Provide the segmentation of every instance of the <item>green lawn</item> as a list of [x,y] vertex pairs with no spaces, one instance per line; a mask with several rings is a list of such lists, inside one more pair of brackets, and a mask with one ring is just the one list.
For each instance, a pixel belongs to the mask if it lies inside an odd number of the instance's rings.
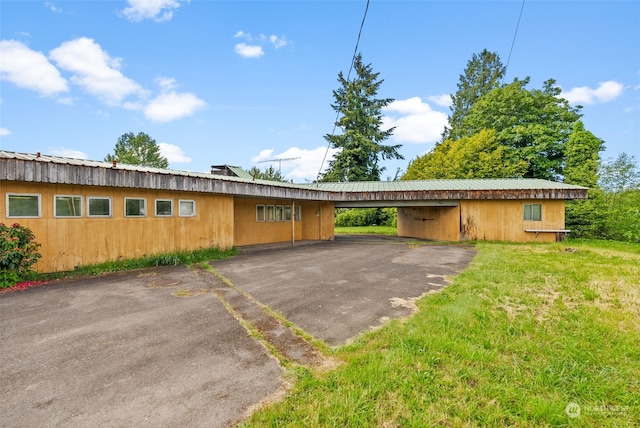
[[[283,401],[266,407],[255,413],[245,426],[419,427],[428,426],[540,426],[613,427],[640,426],[640,245],[592,241],[571,241],[557,244],[537,244],[477,243],[478,253],[467,270],[455,278],[450,286],[419,301],[419,312],[407,321],[391,321],[383,328],[363,336],[351,345],[336,349],[334,357],[344,363],[329,372],[313,371],[303,367],[291,369],[294,384]],[[570,402],[580,405],[580,416],[570,418],[565,410]]]
[[335,234],[367,234],[390,235],[394,236],[397,235],[397,228],[394,226],[360,226],[356,227],[335,227],[334,230]]

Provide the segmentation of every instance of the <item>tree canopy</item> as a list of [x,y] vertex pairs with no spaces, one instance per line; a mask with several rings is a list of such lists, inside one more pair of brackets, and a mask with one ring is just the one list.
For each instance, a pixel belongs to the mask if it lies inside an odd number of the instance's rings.
[[251,174],[255,179],[259,179],[273,181],[285,182],[287,181],[282,174],[280,170],[276,170],[273,166],[269,166],[266,170],[262,170],[255,166],[246,171]]
[[120,163],[161,168],[167,168],[169,164],[168,160],[162,155],[156,141],[146,134],[141,132],[136,135],[130,132],[122,135],[118,140],[115,146],[113,154],[109,154],[105,157],[105,161],[111,162],[115,160]]
[[466,136],[456,140],[448,139],[443,142],[425,155],[416,159],[410,163],[402,180],[437,179],[497,178],[522,177],[528,165],[522,160],[513,160],[513,149],[499,143],[494,130],[487,129],[471,136]]
[[502,64],[498,54],[485,49],[479,54],[473,54],[472,58],[468,62],[463,75],[460,75],[456,93],[451,96],[452,104],[450,108],[451,112],[448,118],[448,124],[443,133],[442,142],[448,138],[456,139],[465,136],[459,133],[459,126],[470,110],[481,97],[499,86],[501,80],[504,76],[506,69]]
[[332,147],[340,150],[329,163],[329,167],[326,173],[322,176],[321,181],[341,182],[346,181],[379,181],[384,168],[379,165],[380,159],[403,159],[399,152],[400,145],[384,145],[383,142],[392,135],[394,129],[382,130],[382,109],[394,100],[390,98],[380,99],[376,97],[383,80],[378,80],[379,73],[373,73],[371,64],[363,65],[361,53],[354,58],[354,67],[357,77],[348,82],[341,71],[338,76],[339,89],[332,91],[335,103],[330,106],[341,115],[335,124],[344,132],[339,135],[326,134],[324,138],[330,143]]

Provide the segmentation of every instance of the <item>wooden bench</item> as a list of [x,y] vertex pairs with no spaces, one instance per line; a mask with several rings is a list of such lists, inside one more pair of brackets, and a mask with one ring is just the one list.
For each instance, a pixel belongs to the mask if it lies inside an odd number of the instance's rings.
[[525,229],[525,232],[531,233],[535,233],[536,238],[537,237],[539,233],[555,233],[556,235],[556,241],[561,241],[565,238],[567,234],[571,232],[570,230],[564,229]]

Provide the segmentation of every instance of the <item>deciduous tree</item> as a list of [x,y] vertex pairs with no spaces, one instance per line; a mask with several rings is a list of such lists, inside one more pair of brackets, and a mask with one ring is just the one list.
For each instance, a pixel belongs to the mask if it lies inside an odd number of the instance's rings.
[[430,152],[414,160],[410,163],[402,180],[435,179],[501,178],[509,178],[522,177],[528,167],[525,161],[514,159],[513,149],[499,143],[494,130],[482,130],[477,134],[455,140],[448,139],[438,145]]
[[565,152],[565,145],[573,129],[574,124],[580,119],[579,107],[571,107],[566,99],[560,98],[561,91],[552,79],[545,82],[542,89],[529,90],[525,88],[529,82],[529,78],[522,80],[516,79],[511,83],[495,89],[483,96],[475,103],[459,126],[460,137],[473,135],[484,129],[495,129],[497,141],[513,150],[514,161],[525,161],[528,165],[524,177],[556,180],[562,177]]
[[168,160],[162,155],[156,141],[146,134],[141,132],[136,135],[130,132],[122,135],[118,140],[115,146],[113,154],[109,154],[105,157],[105,161],[109,162],[116,161],[120,163],[161,168],[167,168],[169,164]]

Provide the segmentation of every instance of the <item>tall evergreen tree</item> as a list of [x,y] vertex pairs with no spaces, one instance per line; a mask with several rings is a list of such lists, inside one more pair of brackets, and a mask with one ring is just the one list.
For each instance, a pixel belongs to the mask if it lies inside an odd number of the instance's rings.
[[448,125],[442,135],[442,142],[448,138],[457,139],[464,136],[469,136],[460,132],[458,128],[461,123],[475,103],[483,96],[499,86],[501,79],[505,76],[506,69],[501,62],[498,54],[485,49],[479,54],[473,54],[472,58],[468,62],[463,75],[460,75],[456,93],[451,96],[452,104],[450,108],[451,112],[448,118]]
[[330,106],[341,115],[335,124],[344,132],[340,135],[325,135],[325,139],[335,148],[340,150],[329,163],[329,167],[326,173],[322,176],[321,181],[337,182],[352,181],[379,181],[381,174],[385,168],[379,165],[380,159],[404,159],[398,150],[402,145],[384,145],[383,142],[392,135],[394,128],[382,131],[382,108],[393,102],[391,98],[380,99],[376,98],[378,91],[384,80],[378,80],[379,73],[373,73],[371,64],[363,65],[361,53],[354,60],[354,70],[358,76],[349,82],[340,71],[338,78],[341,87],[333,92],[335,103]]
[[146,134],[141,132],[136,135],[130,132],[122,135],[118,140],[114,149],[114,154],[109,154],[105,157],[105,161],[110,162],[115,161],[126,164],[137,165],[161,168],[167,168],[169,164],[168,160],[162,155],[156,141]]

